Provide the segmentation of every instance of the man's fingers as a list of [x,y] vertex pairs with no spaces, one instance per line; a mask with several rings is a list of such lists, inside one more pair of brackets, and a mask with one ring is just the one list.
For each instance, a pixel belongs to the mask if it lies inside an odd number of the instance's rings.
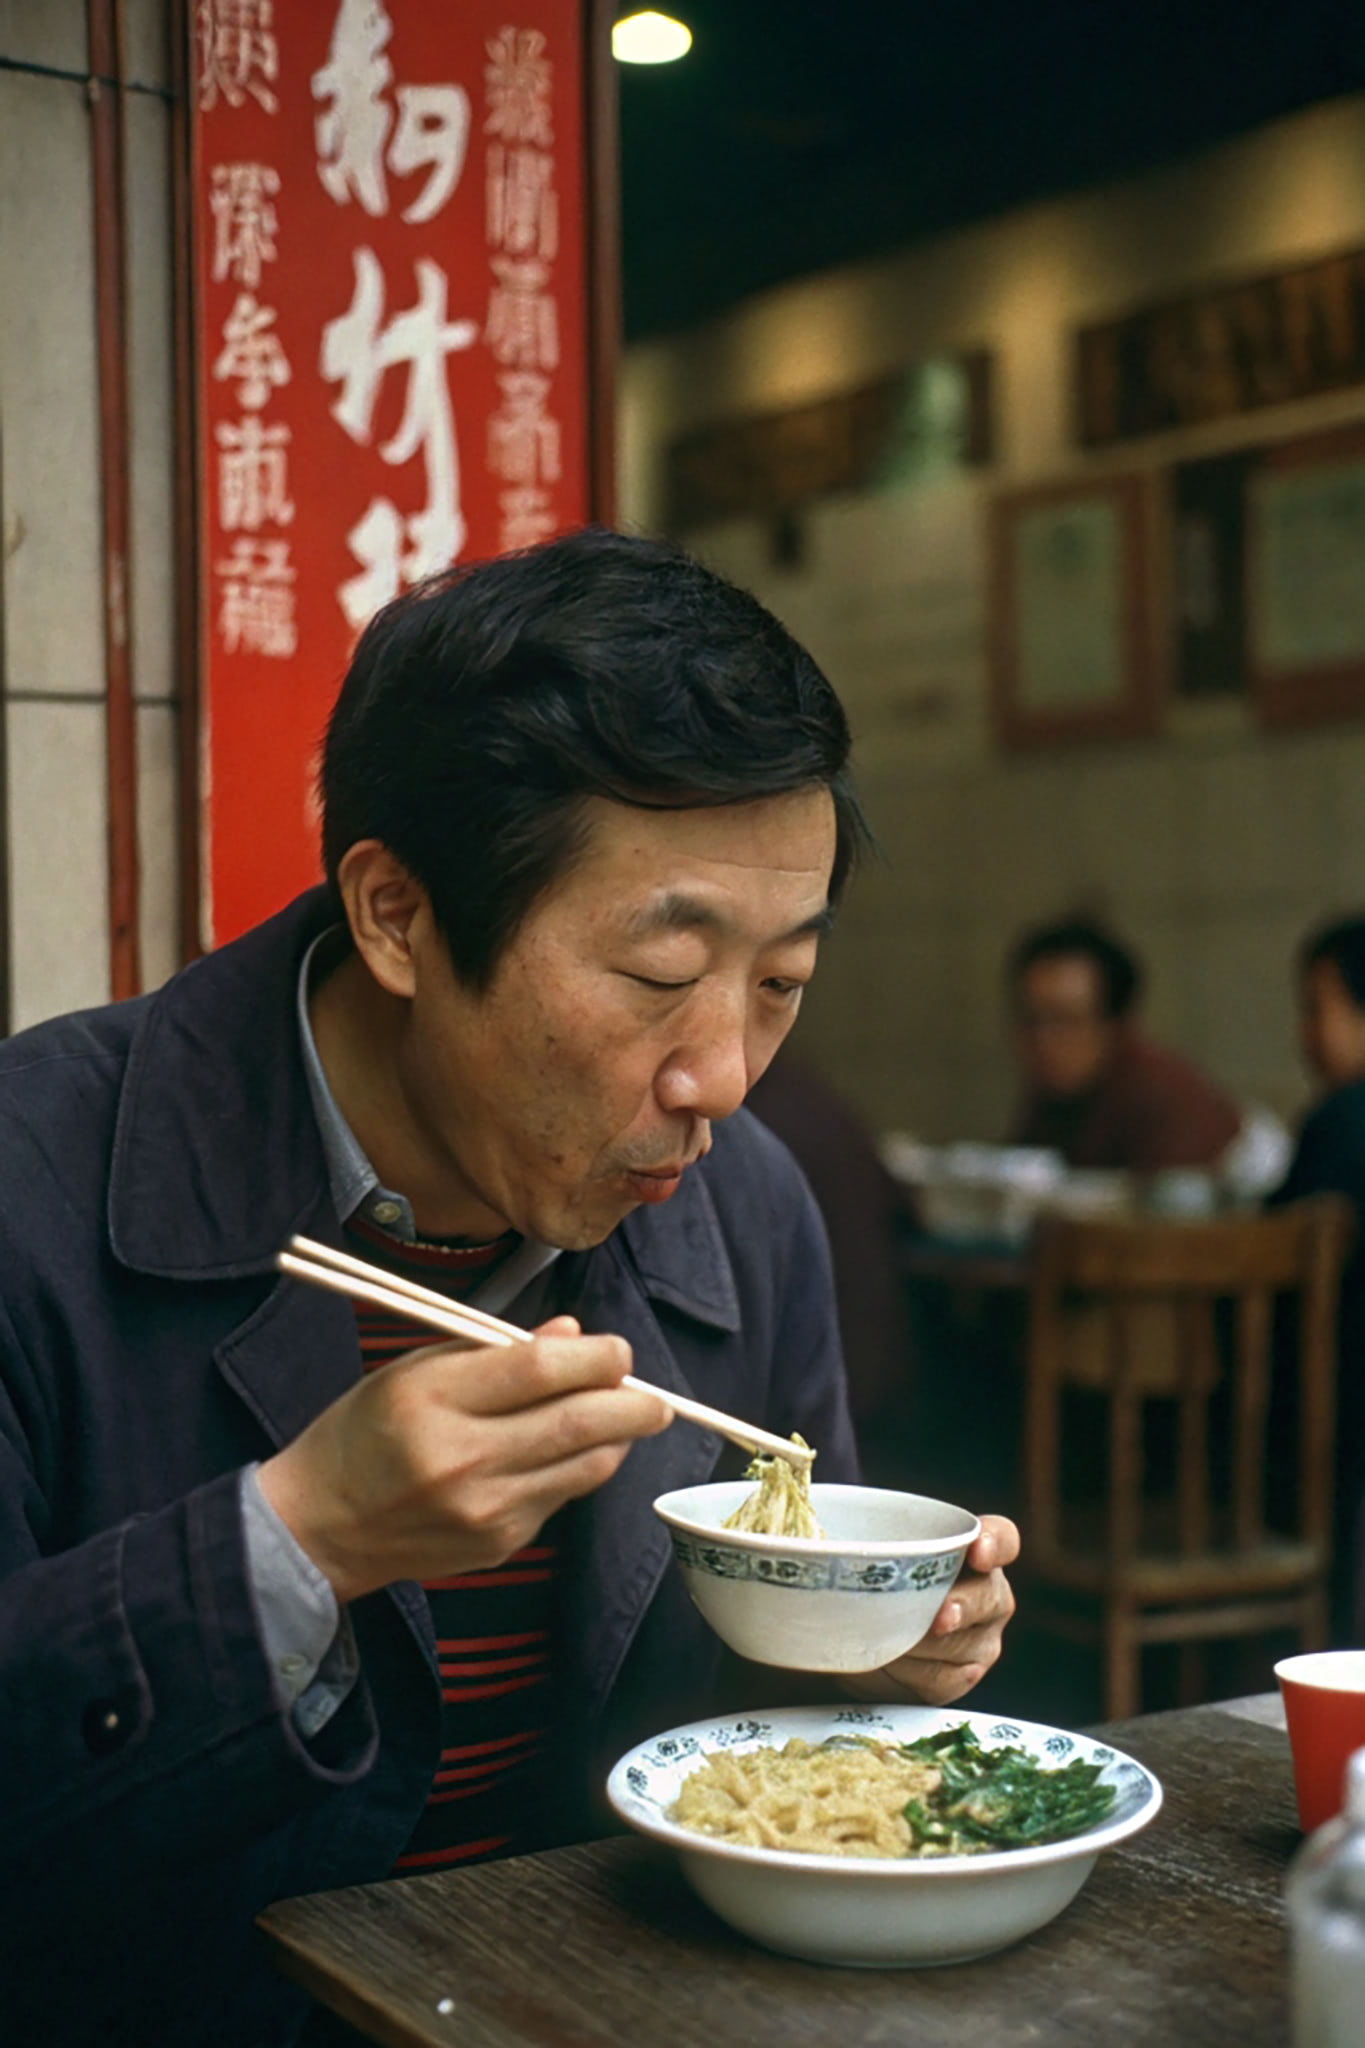
[[971,1575],[960,1578],[931,1625],[930,1635],[936,1638],[946,1637],[962,1629],[989,1622],[1002,1627],[1015,1611],[1014,1596],[1003,1573],[997,1570],[983,1576]]
[[926,1663],[914,1669],[898,1669],[896,1674],[899,1681],[908,1687],[923,1704],[938,1706],[949,1705],[968,1694],[986,1674],[990,1664],[984,1663],[962,1665],[943,1663]]
[[[563,1432],[557,1440],[565,1454],[553,1455],[554,1437],[545,1433],[521,1446],[522,1464],[500,1463],[497,1472],[485,1472],[478,1483],[464,1492],[465,1514],[503,1556],[509,1555],[528,1539],[527,1530],[539,1527],[567,1501],[591,1493],[611,1479],[638,1438],[631,1434],[614,1438],[597,1433],[610,1416],[599,1407],[596,1427],[581,1446],[575,1442],[575,1431]],[[519,1417],[504,1427],[512,1431],[519,1427]],[[504,1442],[499,1449],[505,1457],[510,1447]]]
[[944,1639],[925,1637],[924,1643],[887,1667],[889,1677],[924,1702],[945,1705],[967,1693],[996,1662],[1001,1654],[1003,1621],[996,1620],[961,1630]]
[[926,1704],[947,1705],[968,1694],[1000,1657],[1004,1630],[1015,1610],[1015,1598],[1001,1566],[1012,1563],[1019,1551],[1019,1531],[1006,1517],[982,1517],[982,1532],[968,1554],[967,1565],[920,1643],[862,1685],[850,1684],[850,1689],[863,1698],[879,1697],[878,1682],[888,1681]]
[[540,1335],[524,1344],[467,1351],[422,1352],[419,1363],[427,1374],[435,1398],[444,1385],[452,1401],[468,1414],[489,1415],[508,1414],[579,1391],[617,1386],[631,1368],[630,1344],[616,1336]]
[[1001,1640],[1002,1622],[995,1620],[958,1630],[949,1636],[925,1638],[923,1649],[919,1646],[910,1652],[904,1662],[916,1662],[925,1666],[946,1663],[957,1665],[993,1662],[998,1654]]
[[619,1388],[581,1390],[563,1398],[498,1418],[497,1468],[508,1474],[549,1472],[565,1460],[576,1458],[601,1446],[628,1444],[660,1432],[673,1420],[671,1413],[653,1396]]
[[544,1520],[563,1502],[585,1496],[597,1490],[613,1476],[632,1447],[632,1441],[601,1444],[542,1469],[536,1476],[536,1495],[544,1504]]
[[981,1533],[967,1553],[966,1569],[983,1575],[997,1568],[1006,1568],[1018,1558],[1020,1550],[1020,1535],[1017,1526],[1004,1516],[986,1515],[981,1517]]

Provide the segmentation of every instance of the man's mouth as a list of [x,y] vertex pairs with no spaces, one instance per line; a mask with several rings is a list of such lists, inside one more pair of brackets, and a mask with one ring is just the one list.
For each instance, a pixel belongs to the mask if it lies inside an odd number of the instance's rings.
[[683,1161],[675,1164],[654,1168],[627,1171],[623,1177],[640,1202],[657,1204],[668,1200],[676,1190],[690,1161]]
[[619,1177],[630,1189],[636,1202],[657,1204],[668,1200],[678,1187],[685,1172],[708,1154],[711,1148],[711,1132],[707,1125],[694,1135],[694,1147],[687,1156],[677,1160],[644,1166],[633,1167],[623,1164]]

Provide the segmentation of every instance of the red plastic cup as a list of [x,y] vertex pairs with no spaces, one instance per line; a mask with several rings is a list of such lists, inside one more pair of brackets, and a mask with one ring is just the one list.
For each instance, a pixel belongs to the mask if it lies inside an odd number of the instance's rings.
[[1282,1660],[1274,1666],[1285,1706],[1301,1828],[1307,1833],[1338,1814],[1344,1805],[1346,1761],[1354,1750],[1365,1745],[1365,1648],[1304,1654]]

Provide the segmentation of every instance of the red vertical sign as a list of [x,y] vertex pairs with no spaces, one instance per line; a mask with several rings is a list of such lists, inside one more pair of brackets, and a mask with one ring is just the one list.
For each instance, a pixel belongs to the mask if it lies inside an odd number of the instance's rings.
[[583,0],[274,0],[190,0],[200,499],[202,939],[220,943],[275,909],[319,875],[311,780],[324,723],[358,631],[381,604],[437,568],[530,544],[589,518]]

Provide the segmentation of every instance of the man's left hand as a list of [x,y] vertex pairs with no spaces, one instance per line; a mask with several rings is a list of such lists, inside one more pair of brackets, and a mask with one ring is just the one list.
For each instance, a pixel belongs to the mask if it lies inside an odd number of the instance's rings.
[[860,1697],[883,1700],[898,1694],[928,1705],[947,1705],[962,1697],[978,1683],[1000,1656],[1004,1629],[1015,1610],[1015,1601],[1004,1572],[1019,1556],[1020,1538],[1014,1522],[999,1516],[981,1516],[981,1532],[969,1552],[962,1572],[922,1642],[884,1669],[844,1681]]

